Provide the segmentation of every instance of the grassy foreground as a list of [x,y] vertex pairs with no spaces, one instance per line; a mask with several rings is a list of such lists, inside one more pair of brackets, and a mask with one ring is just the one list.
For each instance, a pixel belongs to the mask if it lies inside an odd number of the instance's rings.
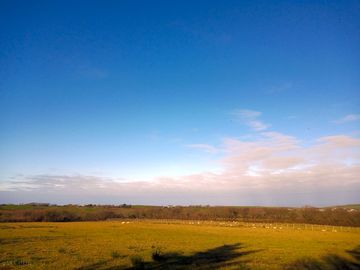
[[0,223],[0,269],[118,269],[285,269],[359,269],[360,252],[358,248],[360,241],[360,234],[359,230],[341,231],[314,231],[309,229],[295,230],[290,228],[240,227],[228,227],[205,224],[167,224],[149,221],[134,222],[110,221],[101,222],[43,223]]

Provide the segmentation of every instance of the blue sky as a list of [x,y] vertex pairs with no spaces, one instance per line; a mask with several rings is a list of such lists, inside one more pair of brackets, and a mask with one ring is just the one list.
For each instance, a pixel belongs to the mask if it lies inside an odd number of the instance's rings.
[[[52,199],[56,202],[117,202],[162,204],[191,202],[217,204],[272,204],[281,205],[326,204],[354,202],[360,193],[359,159],[360,9],[360,1],[224,1],[105,1],[0,1],[0,183],[3,202],[17,202]],[[296,175],[297,184],[289,184],[285,178],[270,180],[269,174],[290,178],[288,169],[307,172],[310,165],[314,178],[307,181],[313,186],[295,200],[284,194],[296,189],[306,189],[303,175]],[[324,174],[319,168],[339,166],[338,183],[348,183],[341,193],[338,185],[324,181],[320,188],[315,185]],[[274,150],[265,157],[244,159],[245,144],[239,151],[238,142],[249,143],[262,149],[266,140],[266,146]],[[106,188],[100,199],[81,190],[89,182],[88,189],[96,190],[101,183],[124,184],[126,188],[115,186],[119,193],[113,194]],[[265,167],[273,159],[283,155],[300,160],[292,167]],[[324,141],[334,144],[321,152],[339,158],[324,163],[318,154]],[[276,148],[275,133],[288,143],[288,137],[295,138],[288,150]],[[155,186],[147,198],[135,191],[150,183]],[[172,192],[190,195],[182,200],[158,195]],[[272,189],[273,181],[290,187],[282,194]],[[261,192],[253,188],[253,178],[264,180]],[[258,201],[236,199],[242,192],[253,195]],[[179,183],[201,187],[188,191],[178,190]],[[328,187],[330,196],[319,200],[318,191]],[[65,191],[69,188],[81,195],[68,198]],[[227,194],[234,186],[240,190],[231,197]],[[209,172],[216,175],[215,180],[203,179]],[[222,181],[229,182],[228,190],[221,191]],[[206,191],[210,181],[214,191]],[[99,183],[92,186],[89,177]],[[53,192],[59,197],[45,197]],[[133,195],[126,198],[124,190]],[[36,182],[40,175],[42,183]]]

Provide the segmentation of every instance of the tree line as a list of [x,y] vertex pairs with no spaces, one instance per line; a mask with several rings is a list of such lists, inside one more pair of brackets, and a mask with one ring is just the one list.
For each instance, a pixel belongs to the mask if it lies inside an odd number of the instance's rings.
[[56,205],[31,203],[24,205],[0,205],[0,222],[59,222],[82,221],[96,221],[112,219],[170,219],[193,220],[212,220],[216,221],[223,220],[234,220],[250,222],[270,222],[301,223],[331,225],[350,226],[355,226],[360,227],[360,210],[339,207],[327,208],[304,207],[298,208],[274,207],[246,207],[224,206],[170,206],[166,207],[158,206],[133,206],[124,204],[122,205],[66,205],[62,206]]

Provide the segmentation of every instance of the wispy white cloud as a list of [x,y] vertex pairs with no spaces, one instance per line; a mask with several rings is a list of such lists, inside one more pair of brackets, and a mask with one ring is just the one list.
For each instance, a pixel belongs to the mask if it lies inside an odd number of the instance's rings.
[[261,115],[262,113],[258,111],[251,110],[245,109],[236,109],[238,110],[234,110],[231,114],[236,117],[237,120],[247,125],[252,129],[256,131],[262,131],[267,129],[271,126],[270,125],[265,123],[262,121],[258,119]]
[[266,124],[261,121],[253,120],[254,121],[249,121],[248,124],[252,129],[258,131],[262,131],[267,129],[271,126]]
[[221,150],[211,145],[207,144],[190,144],[185,146],[188,146],[186,147],[202,150],[209,153],[217,153]]
[[[197,203],[224,204],[265,204],[269,202],[280,205],[316,203],[324,203],[333,204],[338,198],[343,198],[343,202],[354,202],[360,195],[360,139],[343,135],[320,137],[310,146],[302,146],[301,141],[292,136],[276,132],[262,132],[256,139],[244,141],[236,138],[224,138],[221,148],[221,156],[216,163],[223,168],[215,172],[201,172],[189,175],[160,177],[149,181],[124,181],[120,182],[113,179],[95,176],[77,175],[22,175],[3,183],[0,190],[5,195],[23,199],[31,197],[33,201],[38,196],[51,199],[51,195],[70,200],[92,202],[96,198],[100,200],[104,199],[119,202],[163,204],[172,203],[186,204]],[[200,144],[193,147],[212,151],[219,148],[210,145]],[[258,198],[255,202],[250,198]]]
[[[203,150],[208,153],[217,153],[216,170],[200,172],[181,176],[169,175],[143,181],[139,181],[135,179],[119,181],[116,179],[85,175],[52,175],[48,174],[36,175],[18,175],[6,181],[0,182],[0,201],[9,200],[33,201],[39,198],[53,202],[58,197],[58,201],[75,202],[123,202],[145,204],[191,204],[195,203],[214,204],[269,204],[284,205],[353,203],[358,201],[360,194],[360,139],[355,136],[350,136],[341,134],[321,137],[305,144],[298,138],[278,132],[262,131],[258,129],[256,136],[241,139],[232,137],[224,138],[218,147],[207,144],[191,144],[186,147]],[[255,121],[262,113],[249,110],[238,110],[236,115],[249,121]]]
[[337,124],[342,124],[352,122],[359,121],[360,119],[360,114],[349,114],[341,118],[334,121],[333,122]]

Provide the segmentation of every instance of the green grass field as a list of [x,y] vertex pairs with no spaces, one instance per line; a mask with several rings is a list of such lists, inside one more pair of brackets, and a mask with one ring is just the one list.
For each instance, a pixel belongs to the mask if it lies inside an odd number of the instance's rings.
[[358,229],[346,231],[332,230],[323,231],[310,229],[295,229],[288,227],[266,228],[262,226],[252,227],[241,226],[236,227],[216,226],[220,224],[168,224],[159,222],[145,221],[125,223],[121,221],[105,221],[101,222],[43,223],[0,223],[0,269],[132,269],[291,269],[359,269],[359,257],[360,233]]

